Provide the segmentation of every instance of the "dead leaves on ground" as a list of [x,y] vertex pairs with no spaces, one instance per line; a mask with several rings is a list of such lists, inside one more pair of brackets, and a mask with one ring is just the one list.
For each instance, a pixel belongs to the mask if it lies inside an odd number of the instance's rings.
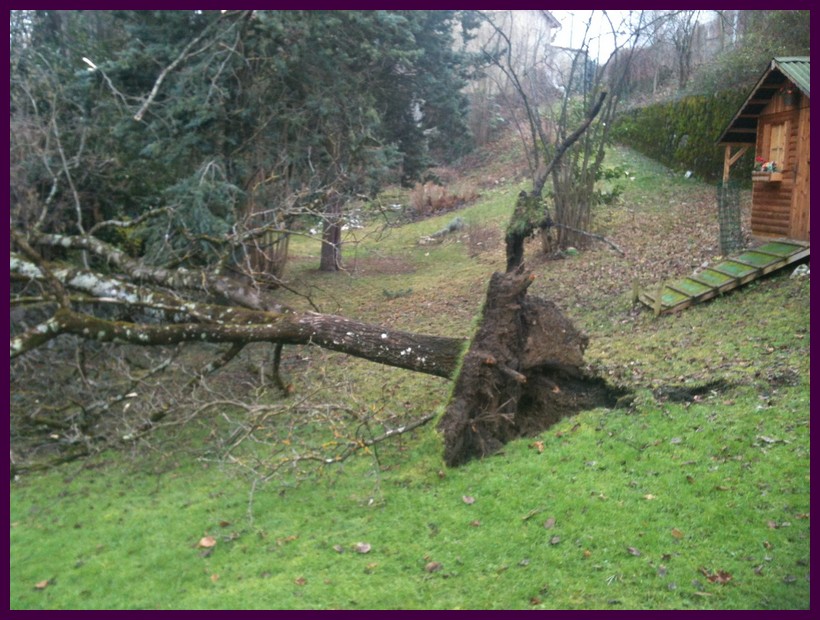
[[731,581],[732,577],[731,573],[722,570],[718,570],[713,573],[704,567],[699,567],[699,572],[705,576],[709,582],[723,585]]
[[[361,554],[366,554],[370,553],[372,549],[372,544],[365,542],[358,542],[349,547],[355,552]],[[345,552],[346,548],[339,544],[332,545],[332,548],[335,552],[341,554]]]
[[206,558],[210,556],[213,552],[217,543],[216,537],[210,536],[204,536],[199,540],[195,546],[196,549],[202,549],[200,557]]
[[[207,534],[202,536],[194,546],[194,548],[208,550],[213,550],[218,542],[217,537]],[[231,532],[221,537],[224,542],[231,542],[240,538],[240,533],[236,531],[231,531]],[[219,522],[219,526],[223,528],[229,527],[231,523],[223,520]],[[286,538],[285,542],[296,539],[296,536]],[[282,545],[282,539],[277,539],[277,545]]]
[[354,545],[354,549],[357,553],[362,554],[366,554],[371,551],[372,547],[369,543],[363,542],[359,542]]

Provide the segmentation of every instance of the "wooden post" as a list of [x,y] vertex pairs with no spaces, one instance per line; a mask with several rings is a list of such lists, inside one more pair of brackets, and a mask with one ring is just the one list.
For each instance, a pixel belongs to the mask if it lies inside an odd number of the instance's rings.
[[635,306],[639,301],[639,296],[640,288],[639,281],[636,277],[634,280],[633,278],[632,295],[632,305]]
[[750,145],[746,145],[740,146],[739,151],[733,155],[731,154],[732,145],[727,143],[725,150],[724,159],[723,180],[724,184],[728,182],[731,167],[739,158],[743,156],[748,149]]
[[724,184],[728,182],[731,165],[730,161],[731,159],[731,145],[727,144],[725,148],[724,160],[723,177],[723,182]]
[[654,313],[656,317],[660,315],[662,307],[662,292],[665,287],[665,283],[663,280],[659,285],[656,294],[654,302]]

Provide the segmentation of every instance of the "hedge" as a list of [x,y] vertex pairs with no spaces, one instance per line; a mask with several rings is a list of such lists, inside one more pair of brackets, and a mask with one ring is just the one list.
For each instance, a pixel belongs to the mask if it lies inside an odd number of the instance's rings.
[[[671,101],[625,111],[619,116],[613,129],[613,137],[615,141],[630,147],[676,170],[690,170],[698,177],[708,181],[715,181],[722,178],[725,147],[716,145],[716,141],[748,95],[747,91],[722,91],[713,96],[693,95]],[[731,177],[743,183],[750,183],[750,174],[754,161],[754,149],[750,149],[732,168]]]

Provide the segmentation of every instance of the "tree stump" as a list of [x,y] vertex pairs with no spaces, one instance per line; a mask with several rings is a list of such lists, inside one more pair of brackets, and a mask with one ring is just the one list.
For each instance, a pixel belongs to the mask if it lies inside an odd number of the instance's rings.
[[525,294],[535,277],[521,266],[513,272],[493,274],[490,282],[479,328],[465,356],[450,400],[438,426],[444,436],[446,465],[454,466],[495,453],[509,440],[539,433],[566,416],[595,406],[613,406],[622,392],[612,388],[599,378],[590,376],[583,370],[583,354],[589,338],[579,331],[554,303]]

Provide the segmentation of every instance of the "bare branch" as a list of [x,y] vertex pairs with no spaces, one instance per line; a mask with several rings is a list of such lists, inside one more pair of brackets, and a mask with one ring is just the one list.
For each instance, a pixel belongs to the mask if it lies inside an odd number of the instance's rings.
[[122,104],[127,105],[126,96],[115,87],[112,81],[104,71],[89,59],[83,56],[82,60],[94,71],[98,71],[102,76],[115,98],[120,100]]
[[12,227],[10,233],[13,241],[21,250],[36,266],[36,267],[48,283],[51,289],[55,295],[60,305],[65,308],[69,308],[69,298],[61,282],[48,267],[37,252],[31,247],[23,236]]
[[548,165],[539,173],[535,181],[532,193],[533,196],[540,196],[544,185],[550,174],[566,151],[580,138],[590,125],[600,111],[608,93],[604,91],[600,93],[598,100],[588,114],[583,123],[558,146],[552,159]]
[[173,210],[169,207],[159,207],[161,208],[152,209],[144,213],[138,217],[132,220],[108,220],[97,223],[88,231],[88,235],[93,235],[101,229],[110,227],[127,228],[132,228],[147,220],[158,216],[162,214],[168,214]]
[[218,358],[211,361],[200,369],[195,376],[188,382],[187,387],[190,388],[196,383],[202,380],[205,376],[213,373],[226,365],[231,361],[243,350],[247,343],[243,342],[238,342],[233,344],[225,353]]
[[506,61],[502,63],[498,58],[484,51],[486,58],[492,61],[507,77],[513,83],[516,92],[522,100],[524,109],[527,116],[533,149],[528,149],[527,157],[533,157],[532,168],[534,174],[538,170],[541,152],[537,145],[539,139],[545,146],[548,142],[544,132],[537,105],[529,99],[514,66],[512,58],[512,42],[510,38],[499,25],[495,23],[490,14],[482,11],[477,11],[478,15],[492,27],[496,35],[504,41]]
[[53,317],[21,334],[10,339],[10,357],[13,358],[21,354],[41,346],[61,333],[61,328],[59,323],[54,316]]
[[76,225],[78,230],[81,234],[85,234],[83,223],[81,204],[73,179],[60,136],[59,128],[55,115],[51,122],[58,152],[62,164],[62,168],[70,189],[74,203],[76,218]]
[[563,228],[584,236],[590,237],[603,242],[608,245],[622,256],[626,256],[624,251],[622,249],[609,239],[602,235],[592,233],[579,229],[563,224],[553,224],[559,228]]
[[33,239],[36,243],[51,246],[88,250],[127,273],[130,278],[137,281],[150,282],[171,288],[203,291],[209,294],[218,294],[243,307],[261,310],[279,310],[281,306],[265,302],[256,291],[237,283],[235,279],[228,276],[215,274],[204,270],[168,269],[149,266],[131,258],[126,253],[103,241],[90,235],[74,236],[51,234],[39,234]]
[[179,65],[190,57],[204,50],[200,50],[194,53],[190,52],[193,47],[201,42],[222,20],[227,13],[224,13],[202,31],[202,33],[187,44],[182,51],[173,62],[162,70],[156,80],[148,96],[138,111],[134,116],[135,121],[140,122],[156,97],[163,82],[169,73],[173,71]]

